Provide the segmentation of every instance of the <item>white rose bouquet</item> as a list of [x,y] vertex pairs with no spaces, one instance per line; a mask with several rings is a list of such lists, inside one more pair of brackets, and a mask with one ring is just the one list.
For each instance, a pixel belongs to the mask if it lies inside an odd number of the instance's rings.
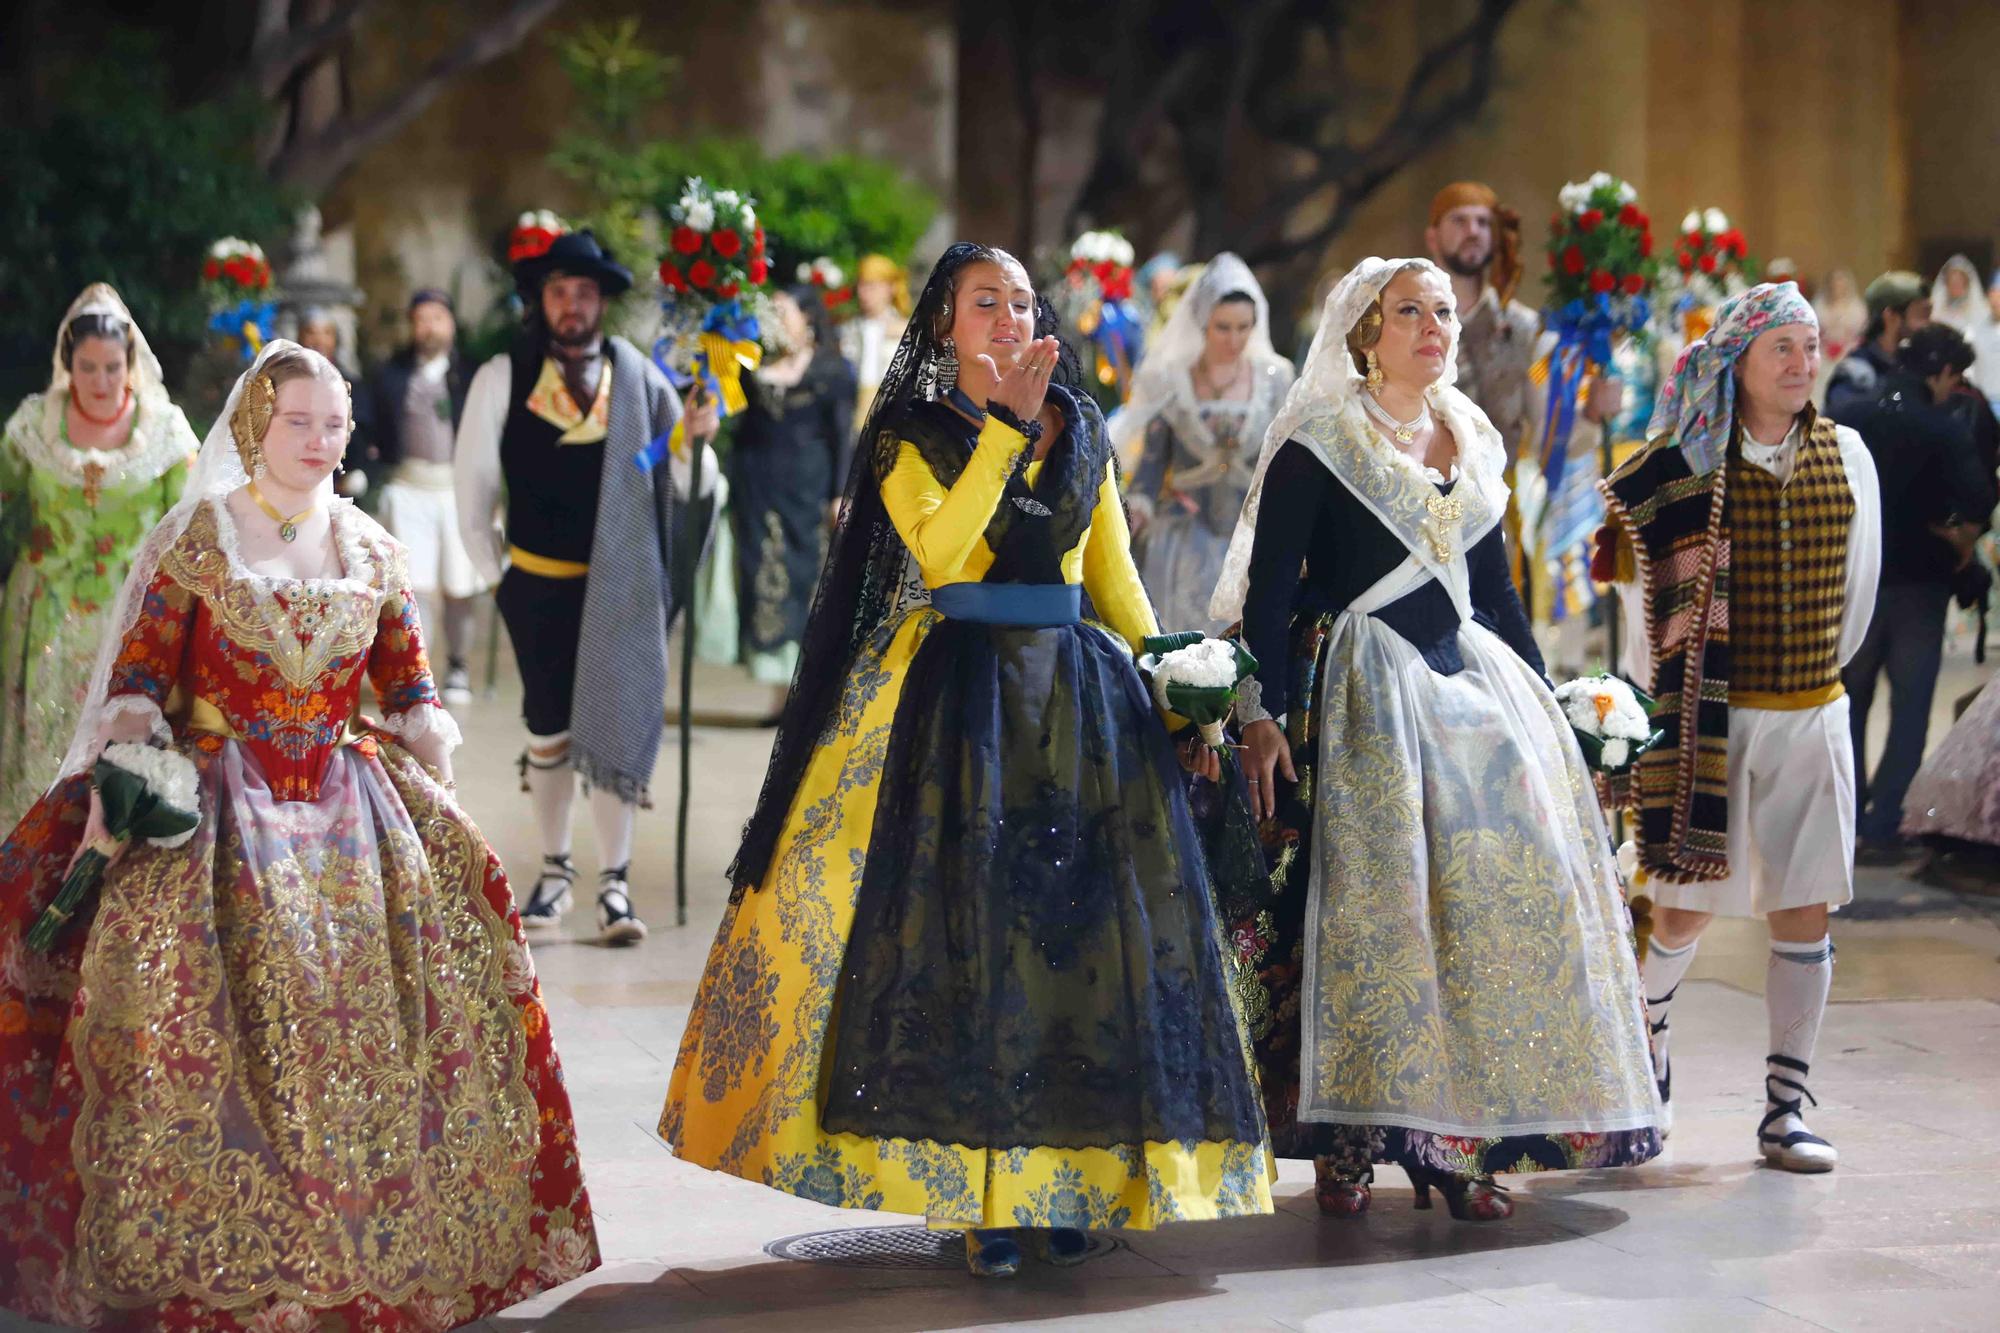
[[1578,740],[1588,765],[1595,771],[1611,775],[1625,771],[1637,758],[1658,743],[1664,733],[1653,728],[1649,715],[1654,701],[1615,675],[1602,674],[1573,680],[1557,687],[1554,694]]
[[30,932],[26,941],[31,950],[47,952],[87,898],[97,892],[110,859],[131,839],[141,836],[164,848],[183,845],[199,823],[197,776],[193,763],[182,754],[135,743],[115,743],[107,746],[93,770],[92,781],[100,796],[107,839],[87,846]]
[[1149,637],[1143,641],[1139,669],[1149,678],[1156,701],[1164,708],[1196,723],[1206,744],[1217,749],[1224,748],[1223,727],[1236,701],[1238,684],[1258,669],[1257,659],[1238,642],[1209,638],[1198,632]]

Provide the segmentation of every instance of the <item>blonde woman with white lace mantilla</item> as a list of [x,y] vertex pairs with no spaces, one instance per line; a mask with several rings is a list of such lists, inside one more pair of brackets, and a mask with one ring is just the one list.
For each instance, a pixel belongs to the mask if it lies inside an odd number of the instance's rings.
[[54,777],[76,720],[109,610],[137,543],[177,499],[199,442],[166,391],[159,363],[123,301],[112,288],[99,282],[88,287],[67,310],[58,332],[49,388],[22,400],[0,436],[0,574],[6,586],[0,606],[0,828],[11,827]]
[[1126,492],[1141,575],[1165,629],[1220,631],[1206,610],[1237,518],[1254,472],[1258,449],[1294,378],[1291,363],[1276,353],[1270,339],[1268,302],[1252,271],[1236,254],[1218,254],[1175,308],[1135,374],[1132,398],[1111,422],[1113,442],[1133,478]]
[[1481,411],[1453,385],[1458,324],[1450,281],[1430,261],[1367,259],[1334,288],[1303,372],[1268,434],[1211,610],[1220,619],[1242,618],[1244,638],[1262,665],[1240,714],[1252,803],[1278,856],[1279,898],[1250,920],[1229,923],[1254,979],[1246,996],[1276,1153],[1316,1159],[1320,1211],[1350,1217],[1367,1209],[1373,1163],[1394,1162],[1409,1172],[1422,1208],[1437,1187],[1456,1218],[1488,1222],[1512,1213],[1494,1172],[1634,1165],[1659,1152],[1659,1106],[1649,1066],[1644,1014],[1608,832],[1579,749],[1549,687],[1509,572],[1499,523],[1506,503],[1503,442]]

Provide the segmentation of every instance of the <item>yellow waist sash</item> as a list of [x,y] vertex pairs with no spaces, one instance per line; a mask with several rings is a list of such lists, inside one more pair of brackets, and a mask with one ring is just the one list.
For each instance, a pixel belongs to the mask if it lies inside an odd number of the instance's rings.
[[542,556],[525,550],[516,545],[509,545],[510,563],[526,572],[551,579],[573,579],[586,576],[589,569],[588,562],[569,561]]
[[1832,703],[1845,695],[1844,685],[1838,679],[1830,684],[1813,690],[1790,692],[1739,690],[1732,689],[1729,698],[1730,707],[1777,711],[1800,711]]

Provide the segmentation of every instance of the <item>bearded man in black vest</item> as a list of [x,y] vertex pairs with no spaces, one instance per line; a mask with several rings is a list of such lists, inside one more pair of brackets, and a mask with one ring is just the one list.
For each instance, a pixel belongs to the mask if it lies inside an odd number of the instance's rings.
[[[520,917],[530,929],[553,930],[570,904],[577,871],[571,856],[571,818],[579,778],[588,793],[599,858],[598,929],[604,943],[637,943],[647,932],[631,901],[630,864],[637,809],[645,804],[664,723],[668,627],[674,608],[669,550],[688,485],[687,449],[665,447],[682,415],[682,402],[663,372],[628,341],[602,333],[608,303],[631,287],[631,276],[588,230],[560,235],[546,251],[514,265],[529,316],[513,348],[482,365],[471,384],[458,435],[455,483],[461,532],[480,574],[499,585],[497,601],[519,664],[529,736],[521,767],[543,844],[541,872]],[[681,439],[707,439],[718,427],[713,402],[691,402]]]

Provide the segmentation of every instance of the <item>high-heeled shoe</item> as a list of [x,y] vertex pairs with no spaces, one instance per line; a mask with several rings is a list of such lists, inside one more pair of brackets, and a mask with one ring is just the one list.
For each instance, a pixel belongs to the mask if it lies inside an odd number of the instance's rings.
[[1037,1256],[1046,1263],[1058,1267],[1071,1267],[1081,1264],[1089,1257],[1090,1241],[1086,1232],[1076,1228],[1056,1227],[1035,1230],[1031,1236],[1031,1244]]
[[1414,1208],[1422,1210],[1431,1208],[1430,1189],[1435,1186],[1444,1196],[1448,1211],[1455,1220],[1482,1222],[1504,1220],[1512,1215],[1514,1207],[1504,1188],[1497,1185],[1491,1177],[1466,1177],[1426,1168],[1406,1168],[1415,1190]]
[[973,1276],[992,1278],[1015,1276],[1021,1270],[1023,1259],[1021,1248],[1012,1233],[1003,1229],[968,1229],[965,1234],[967,1269]]
[[1367,1212],[1372,1201],[1372,1167],[1363,1168],[1363,1173],[1358,1178],[1347,1178],[1317,1163],[1315,1197],[1320,1214],[1331,1217],[1357,1217]]

